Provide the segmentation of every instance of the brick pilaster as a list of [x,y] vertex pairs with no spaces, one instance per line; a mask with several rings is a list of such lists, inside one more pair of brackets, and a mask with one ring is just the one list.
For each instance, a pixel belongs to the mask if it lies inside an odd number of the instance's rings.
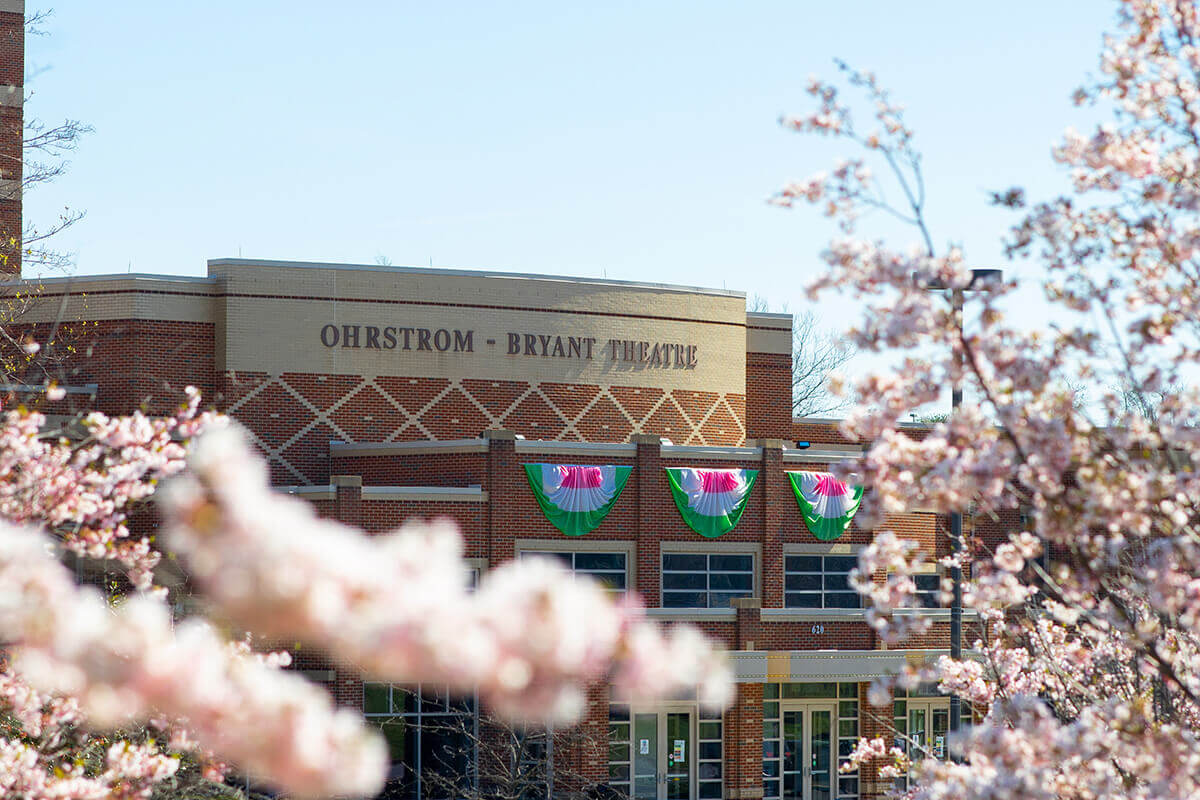
[[763,797],[762,770],[762,726],[763,684],[753,683],[738,684],[735,703],[725,714],[725,796],[733,800],[752,800]]
[[347,663],[333,659],[334,679],[330,689],[338,706],[359,710],[363,709],[363,677],[361,672]]
[[636,434],[630,438],[636,446],[636,466],[634,472],[636,483],[638,512],[635,522],[636,526],[638,567],[637,588],[646,604],[651,607],[659,607],[661,594],[661,561],[659,541],[659,531],[652,521],[661,511],[663,504],[662,498],[671,496],[662,470],[661,448],[662,440],[658,435]]
[[[871,706],[866,699],[870,683],[859,683],[859,729],[860,737],[867,738],[881,737],[890,743],[894,735],[892,719],[893,709],[891,704],[881,707]],[[883,762],[872,760],[860,766],[860,800],[873,800],[892,791],[893,784],[892,780],[881,780],[878,776],[878,771]]]
[[790,354],[748,353],[746,355],[746,429],[748,438],[773,437],[786,438],[792,436],[792,358]]
[[762,450],[762,462],[758,479],[761,486],[764,524],[762,534],[762,545],[763,553],[761,598],[763,607],[780,608],[784,606],[783,587],[783,542],[788,511],[796,506],[783,465],[783,449],[785,442],[781,439],[760,439],[756,443]]
[[[609,685],[598,683],[588,687],[586,713],[570,742],[574,751],[568,764],[571,776],[583,785],[606,783],[608,779],[608,739]],[[578,788],[571,786],[562,786],[560,781],[556,788]]]
[[760,635],[761,617],[761,602],[759,598],[737,598],[731,601],[736,611],[736,644],[738,650],[749,650],[764,649],[759,646],[761,639]]
[[358,528],[362,528],[362,477],[357,475],[333,475],[330,479],[331,484],[335,487],[336,494],[335,499],[334,518],[343,523]]
[[518,481],[523,479],[517,460],[515,449],[516,433],[506,430],[490,429],[483,431],[482,436],[488,442],[487,465],[483,478],[483,489],[488,493],[487,516],[485,523],[487,527],[486,556],[490,568],[495,568],[500,563],[514,558],[513,533],[522,528],[517,517],[515,501]]

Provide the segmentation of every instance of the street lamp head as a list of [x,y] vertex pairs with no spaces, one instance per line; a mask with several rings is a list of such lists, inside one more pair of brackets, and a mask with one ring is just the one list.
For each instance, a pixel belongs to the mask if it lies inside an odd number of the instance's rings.
[[1003,282],[1003,270],[994,268],[978,268],[972,270],[972,275],[970,283],[968,285],[968,289],[980,291],[987,291],[995,288]]
[[[999,286],[1003,280],[1003,270],[994,268],[977,268],[971,270],[971,278],[965,289],[971,291],[989,291]],[[939,280],[933,279],[922,280],[918,272],[913,272],[913,283],[929,291],[944,291],[951,288]]]

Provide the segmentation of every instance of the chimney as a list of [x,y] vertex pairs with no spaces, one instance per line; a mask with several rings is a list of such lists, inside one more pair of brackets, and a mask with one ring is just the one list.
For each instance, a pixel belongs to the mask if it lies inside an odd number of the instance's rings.
[[0,275],[20,276],[22,234],[23,227],[21,186],[23,177],[23,117],[25,45],[25,0],[0,0]]

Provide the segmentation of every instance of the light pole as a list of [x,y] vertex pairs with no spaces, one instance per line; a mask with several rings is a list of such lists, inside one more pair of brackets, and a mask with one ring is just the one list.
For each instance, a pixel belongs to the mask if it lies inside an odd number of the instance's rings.
[[[962,513],[955,509],[950,516],[950,532],[954,557],[951,569],[952,593],[952,603],[950,611],[950,656],[956,661],[962,658],[962,580],[961,559],[964,547],[962,532]],[[972,277],[966,288],[951,288],[952,312],[961,339],[964,330],[963,315],[964,295],[967,290],[987,291],[989,287],[1003,281],[1003,271],[998,269],[972,269]],[[952,408],[951,417],[955,415],[962,403],[962,388],[960,375],[963,367],[961,347],[955,353],[955,373],[951,393]],[[960,729],[961,703],[958,694],[951,694],[949,701],[949,732],[955,735]],[[924,282],[924,288],[931,291],[944,291],[947,287],[936,282]]]

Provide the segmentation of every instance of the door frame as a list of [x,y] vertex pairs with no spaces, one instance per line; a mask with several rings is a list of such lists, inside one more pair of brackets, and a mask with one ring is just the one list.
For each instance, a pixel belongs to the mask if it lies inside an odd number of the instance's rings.
[[[906,703],[904,719],[905,728],[902,739],[897,743],[909,758],[917,761],[918,755],[914,752],[918,746],[914,743],[914,734],[911,723],[913,712],[918,710],[922,712],[924,726],[923,756],[944,758],[948,757],[946,740],[943,740],[943,749],[940,756],[936,755],[933,722],[935,711],[942,711],[946,714],[947,730],[944,735],[948,738],[949,712],[949,699],[945,696],[925,697],[907,697],[902,700]],[[911,777],[907,770],[895,779],[896,787],[902,791],[911,787]]]
[[943,737],[948,736],[949,728],[949,699],[944,697],[933,697],[929,698],[907,698],[907,713],[906,752],[910,752],[913,747],[912,740],[913,734],[911,722],[913,712],[919,709],[924,715],[924,731],[925,739],[923,747],[925,757],[932,757],[944,760],[947,756],[945,739],[943,739],[941,754],[937,752],[934,729],[934,716],[936,712],[944,712],[946,719],[946,730],[942,732]]
[[[657,747],[656,768],[656,800],[667,800],[667,777],[669,754],[673,744],[668,741],[667,730],[667,719],[669,714],[686,714],[688,718],[688,736],[685,746],[685,759],[688,781],[688,800],[695,800],[698,796],[698,708],[694,702],[668,702],[647,706],[633,705],[630,710],[631,720],[631,747],[635,749],[631,757],[631,770],[634,763],[632,759],[639,744],[636,735],[636,719],[638,715],[655,715]],[[631,773],[631,793],[636,791],[635,779]]]
[[[838,723],[838,699],[805,699],[780,699],[780,723],[785,724],[787,713],[802,712],[801,789],[801,800],[813,800],[813,793],[811,769],[812,759],[813,712],[828,712],[830,721],[829,740],[829,765],[830,797],[836,797],[838,773],[837,769]],[[781,762],[780,778],[781,784],[781,797],[786,791],[786,757]],[[787,742],[781,729],[781,742]]]

